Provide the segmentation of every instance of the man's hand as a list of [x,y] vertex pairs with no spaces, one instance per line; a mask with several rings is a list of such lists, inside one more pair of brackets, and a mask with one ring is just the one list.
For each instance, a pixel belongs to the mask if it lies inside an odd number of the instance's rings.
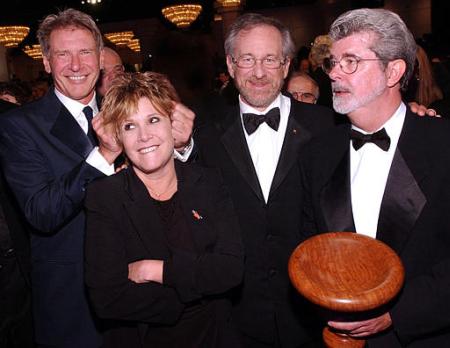
[[128,279],[136,283],[145,283],[151,281],[157,282],[162,284],[163,278],[163,260],[141,260],[143,261],[138,261],[128,264]]
[[192,133],[195,115],[189,108],[180,103],[175,103],[172,115],[172,132],[174,139],[174,144],[175,150],[179,151],[183,150],[185,146],[189,144]]
[[412,112],[417,114],[418,116],[422,116],[441,117],[441,116],[437,114],[436,110],[432,109],[428,109],[423,105],[419,105],[419,104],[415,102],[411,102],[407,104],[410,106]]
[[105,126],[103,120],[101,113],[99,113],[93,118],[92,122],[92,126],[97,136],[99,143],[99,151],[102,156],[109,162],[107,163],[113,164],[115,160],[120,154],[122,151],[122,146],[118,143],[113,130],[111,126]]
[[369,336],[385,330],[392,325],[392,321],[389,312],[375,318],[363,321],[355,322],[336,322],[332,321],[328,322],[329,326],[340,331],[344,331],[347,335],[352,337],[359,338]]

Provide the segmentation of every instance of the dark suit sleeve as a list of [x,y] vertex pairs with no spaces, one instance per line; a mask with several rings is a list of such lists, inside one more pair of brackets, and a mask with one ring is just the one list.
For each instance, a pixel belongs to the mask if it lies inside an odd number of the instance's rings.
[[419,339],[431,334],[447,330],[450,326],[450,302],[449,298],[450,280],[450,259],[446,259],[436,265],[432,268],[430,273],[422,275],[406,281],[404,288],[398,301],[390,312],[395,330],[402,343],[407,344],[415,339]]
[[128,260],[125,247],[124,233],[119,229],[122,214],[119,207],[123,206],[118,202],[113,202],[115,197],[111,194],[105,195],[109,188],[104,185],[100,188],[95,184],[89,187],[85,203],[87,218],[87,230],[85,248],[85,278],[94,309],[99,317],[105,318],[138,321],[150,323],[169,324],[174,324],[184,308],[174,289],[155,282],[137,284],[128,279]]
[[241,282],[243,274],[243,249],[239,227],[231,200],[225,188],[221,185],[211,193],[212,201],[211,216],[204,217],[210,219],[210,224],[217,236],[217,241],[213,249],[204,251],[197,256],[192,253],[188,253],[181,250],[174,250],[171,260],[165,261],[163,275],[165,284],[174,287],[183,302],[195,300],[207,295],[213,295],[222,293],[236,286]]
[[58,177],[51,170],[50,161],[64,160],[64,158],[56,159],[46,157],[39,144],[29,135],[24,126],[13,117],[3,117],[0,122],[0,151],[3,169],[7,180],[16,197],[19,204],[30,224],[41,232],[55,232],[81,210],[87,184],[97,178],[105,175],[82,160],[68,172]]

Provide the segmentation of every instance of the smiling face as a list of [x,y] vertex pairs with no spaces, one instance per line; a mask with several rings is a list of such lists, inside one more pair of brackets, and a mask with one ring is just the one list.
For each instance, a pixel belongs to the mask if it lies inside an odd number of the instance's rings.
[[80,103],[87,104],[93,97],[95,86],[99,73],[102,56],[98,49],[92,33],[84,29],[72,27],[72,28],[57,29],[51,32],[49,44],[50,48],[49,56],[42,59],[47,73],[51,73],[53,77],[56,89],[69,98],[79,101]]
[[[379,60],[363,60],[358,63],[357,70],[351,74],[344,73],[338,64],[333,68],[329,74],[332,81],[333,99],[333,107],[338,113],[347,114],[351,117],[352,113],[363,111],[370,114],[381,104],[389,92],[388,81],[388,69],[383,69],[382,64]],[[376,54],[369,48],[374,40],[374,34],[366,32],[354,34],[334,42],[331,48],[331,57],[339,61],[342,57],[351,56],[366,59],[377,59]]]
[[268,57],[272,57],[284,60],[285,58],[282,52],[282,37],[279,31],[274,27],[266,25],[261,25],[248,30],[241,31],[236,38],[233,50],[233,57],[236,59],[243,56],[252,56],[258,60],[252,68],[240,68],[232,62],[232,56],[227,56],[227,64],[230,75],[233,77],[242,99],[245,103],[259,110],[263,111],[273,102],[280,92],[283,85],[284,78],[287,76],[290,61],[286,57],[286,63],[277,69],[268,69],[262,65],[261,59]]
[[173,154],[174,144],[170,118],[158,112],[148,98],[141,98],[138,103],[137,110],[122,122],[118,136],[123,145],[124,151],[131,163],[137,174],[141,179],[148,175],[164,175],[173,165]]

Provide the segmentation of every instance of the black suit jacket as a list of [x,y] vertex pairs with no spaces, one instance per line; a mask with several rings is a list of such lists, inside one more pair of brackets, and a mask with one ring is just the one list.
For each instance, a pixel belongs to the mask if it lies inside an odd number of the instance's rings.
[[[450,347],[450,252],[450,220],[447,215],[450,202],[450,122],[443,120],[417,117],[408,111],[391,167],[382,201],[376,237],[391,247],[400,257],[405,267],[406,277],[404,286],[399,296],[391,305],[390,312],[393,322],[393,329],[368,341],[370,347]],[[304,181],[306,226],[305,233],[315,233],[331,231],[355,231],[352,214],[350,187],[349,138],[350,126],[346,125],[311,143],[301,163]]]
[[241,226],[246,257],[244,281],[242,286],[235,295],[234,317],[240,330],[245,334],[266,343],[272,343],[279,337],[283,347],[295,347],[310,340],[305,328],[309,319],[302,306],[298,303],[300,299],[290,284],[287,271],[287,265],[290,254],[300,241],[300,230],[302,199],[299,170],[296,164],[299,151],[312,137],[329,128],[335,122],[331,110],[315,105],[300,103],[291,99],[291,108],[285,138],[270,192],[267,205],[264,199],[246,141],[240,117],[239,106],[231,107],[219,118],[217,123],[198,129],[194,137],[200,161],[207,166],[220,168],[226,184],[230,192]]
[[38,101],[13,110],[0,118],[0,149],[1,161],[5,176],[27,220],[36,230],[31,237],[33,308],[35,322],[36,340],[39,344],[69,347],[98,347],[101,343],[100,336],[97,332],[92,319],[83,284],[83,250],[85,226],[85,216],[82,208],[86,184],[104,175],[84,161],[92,148],[91,143],[74,119],[52,91]]
[[[146,331],[150,340],[144,346],[151,346],[151,331],[154,326],[175,324],[188,303],[213,296],[217,302],[216,311],[212,320],[222,322],[221,334],[227,341],[233,334],[229,320],[231,304],[224,293],[241,283],[243,271],[243,250],[239,227],[229,195],[224,189],[217,171],[196,166],[177,163],[178,195],[188,227],[192,232],[196,253],[168,247],[165,237],[165,230],[155,202],[150,198],[147,189],[131,167],[115,175],[96,182],[89,186],[87,198],[86,281],[94,306],[99,316],[106,319],[123,320],[142,324],[140,328],[141,334]],[[128,263],[144,259],[155,259],[164,260],[164,285],[153,282],[138,284],[128,280]],[[195,211],[202,217],[196,217]]]

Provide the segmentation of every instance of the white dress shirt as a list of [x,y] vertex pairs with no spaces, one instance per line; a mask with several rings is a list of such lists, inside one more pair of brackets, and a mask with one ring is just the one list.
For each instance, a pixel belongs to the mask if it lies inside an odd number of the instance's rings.
[[280,111],[280,121],[278,130],[276,131],[269,126],[264,122],[260,125],[256,131],[249,136],[244,128],[244,132],[251,156],[265,201],[267,203],[273,178],[276,170],[281,150],[284,140],[290,111],[291,103],[289,98],[280,94],[272,103],[268,108],[263,111],[259,111],[244,103],[239,96],[239,101],[242,127],[244,127],[242,113],[264,114],[275,107],[279,107]]
[[[351,194],[352,209],[355,226],[357,232],[371,237],[376,238],[377,228],[381,204],[383,197],[388,176],[401,132],[405,118],[406,111],[406,107],[402,102],[393,115],[380,129],[384,128],[391,139],[390,146],[388,151],[384,151],[376,145],[372,143],[366,143],[357,152],[352,145],[352,141],[350,141]],[[352,128],[362,133],[367,134],[367,133],[353,125]]]
[[[95,93],[93,97],[89,103],[85,105],[64,95],[55,88],[55,93],[58,98],[61,102],[67,109],[74,118],[79,125],[83,131],[87,136],[88,130],[88,122],[86,117],[82,110],[88,105],[93,109],[93,118],[98,114],[99,110],[96,102]],[[94,167],[106,175],[110,175],[114,174],[114,164],[110,165],[103,156],[99,153],[98,147],[94,147],[86,159],[86,162],[90,165]]]

